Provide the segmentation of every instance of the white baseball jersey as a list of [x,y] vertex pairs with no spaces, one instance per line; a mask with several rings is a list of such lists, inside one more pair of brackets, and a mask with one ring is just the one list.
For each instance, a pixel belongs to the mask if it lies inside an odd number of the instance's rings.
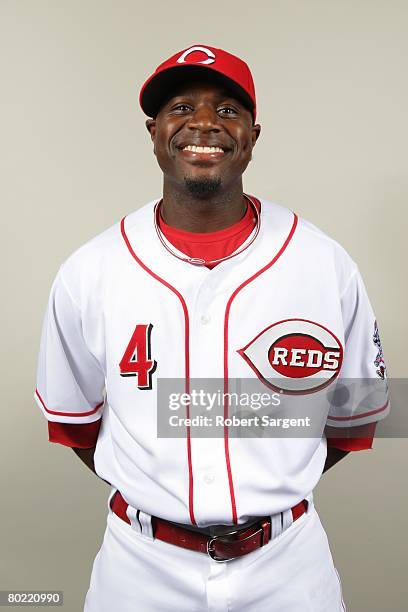
[[168,251],[157,236],[154,220],[155,201],[149,203],[80,248],[62,265],[53,284],[43,328],[39,359],[36,399],[47,420],[76,424],[102,420],[94,458],[97,473],[119,490],[130,505],[152,515],[180,523],[198,525],[242,523],[250,517],[272,515],[290,508],[312,492],[322,473],[327,453],[325,436],[293,437],[231,437],[225,425],[222,437],[192,438],[186,425],[186,437],[162,438],[157,435],[157,382],[166,379],[183,380],[188,394],[190,379],[223,379],[226,392],[232,379],[257,379],[266,391],[275,387],[309,407],[325,391],[320,413],[322,425],[354,426],[377,421],[387,415],[389,407],[387,396],[362,399],[349,394],[342,402],[328,401],[327,388],[343,378],[358,379],[384,377],[384,365],[375,319],[358,268],[341,246],[288,209],[261,199],[260,230],[251,246],[212,269],[183,262]]

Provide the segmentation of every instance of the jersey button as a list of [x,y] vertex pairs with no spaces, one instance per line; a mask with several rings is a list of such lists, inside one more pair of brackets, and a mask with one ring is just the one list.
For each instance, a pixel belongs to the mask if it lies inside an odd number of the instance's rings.
[[213,483],[215,479],[215,475],[214,474],[209,472],[210,473],[205,474],[203,480],[204,478],[204,482],[208,484],[212,484]]
[[203,314],[200,319],[200,320],[203,325],[207,325],[211,320],[211,316],[207,314]]

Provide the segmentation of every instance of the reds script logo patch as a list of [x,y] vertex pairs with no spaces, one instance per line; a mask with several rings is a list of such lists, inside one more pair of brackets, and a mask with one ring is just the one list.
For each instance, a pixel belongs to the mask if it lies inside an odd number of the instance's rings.
[[305,319],[287,319],[269,326],[238,352],[266,385],[275,390],[291,394],[315,392],[330,384],[337,376],[341,368],[343,357],[343,348],[338,338],[328,329],[321,325]]

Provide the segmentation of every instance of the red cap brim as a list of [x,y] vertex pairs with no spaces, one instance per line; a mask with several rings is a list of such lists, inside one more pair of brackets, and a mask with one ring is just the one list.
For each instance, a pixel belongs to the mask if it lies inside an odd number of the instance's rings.
[[167,68],[161,72],[155,73],[145,82],[141,89],[139,99],[140,105],[145,114],[151,117],[155,117],[163,104],[173,93],[176,87],[183,85],[190,80],[196,79],[201,77],[217,83],[223,86],[247,108],[251,113],[255,123],[256,115],[256,108],[252,99],[246,91],[237,83],[233,80],[229,78],[212,66],[201,64],[180,64],[180,65]]

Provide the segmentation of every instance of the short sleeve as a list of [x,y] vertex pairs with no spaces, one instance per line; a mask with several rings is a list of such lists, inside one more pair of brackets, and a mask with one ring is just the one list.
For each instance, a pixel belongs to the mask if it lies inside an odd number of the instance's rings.
[[37,371],[37,385],[35,393],[36,402],[49,423],[50,441],[57,442],[71,446],[87,447],[96,442],[104,403],[105,375],[99,363],[86,344],[82,331],[81,311],[73,300],[65,282],[61,268],[52,286],[42,329]]
[[328,427],[352,428],[376,422],[386,417],[390,409],[385,364],[377,322],[362,279],[357,267],[353,273],[341,297],[341,304],[344,328],[344,355],[341,370],[334,389],[329,392],[330,407],[327,422]]

